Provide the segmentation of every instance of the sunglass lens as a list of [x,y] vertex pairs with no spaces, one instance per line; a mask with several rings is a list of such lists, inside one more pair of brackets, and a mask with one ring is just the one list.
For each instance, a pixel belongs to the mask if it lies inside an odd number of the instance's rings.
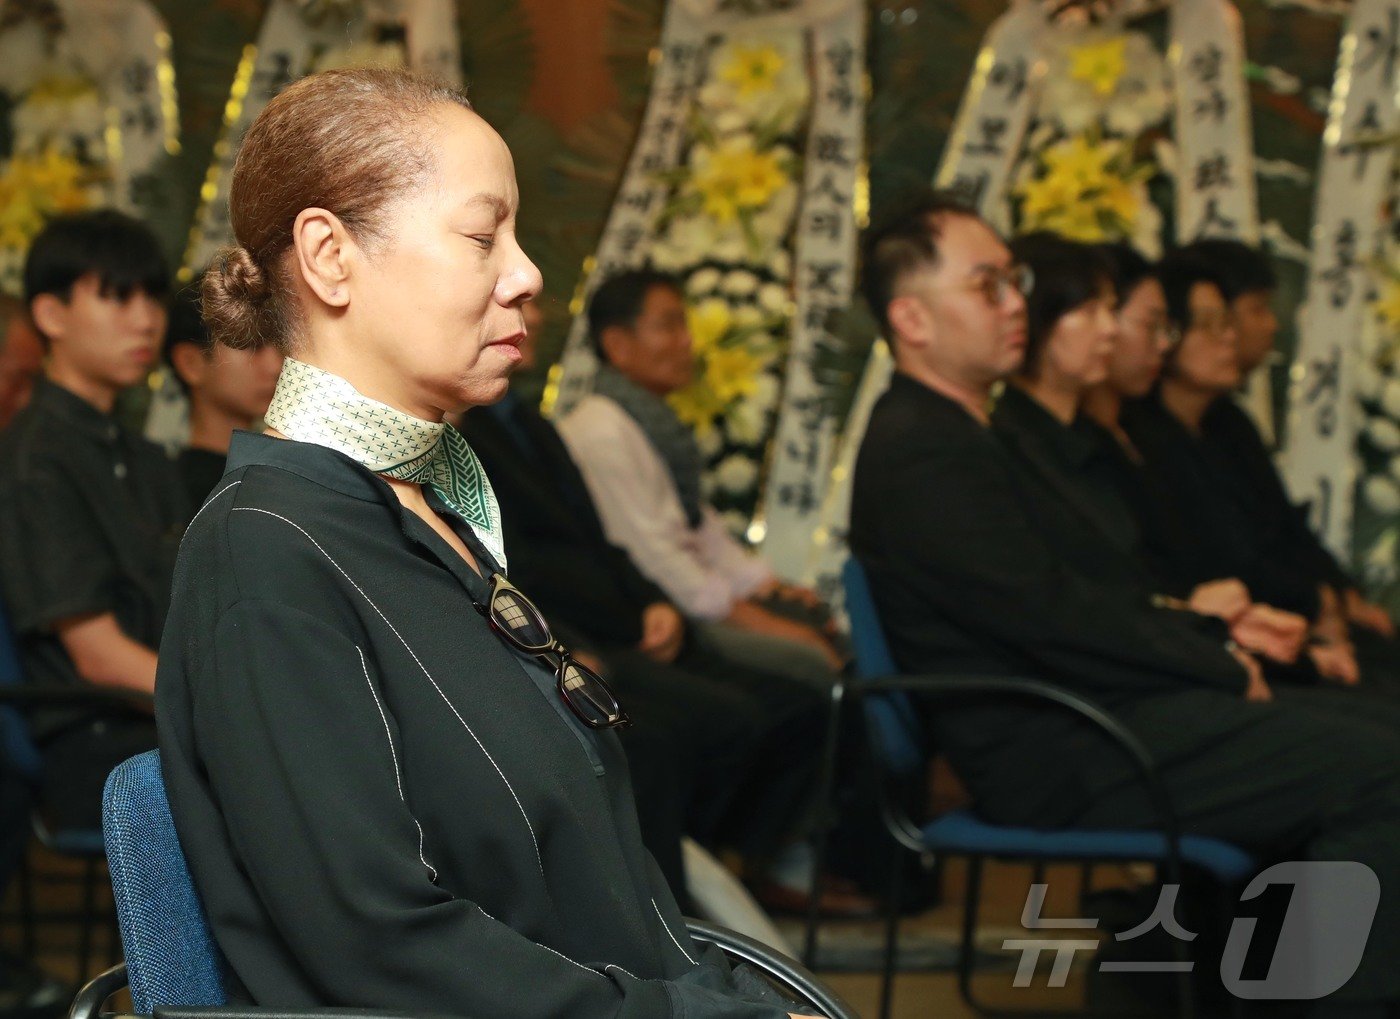
[[566,664],[562,684],[563,695],[578,714],[592,726],[604,727],[615,723],[622,712],[616,698],[603,680],[590,670],[570,660]]
[[523,649],[546,649],[551,641],[548,629],[542,617],[527,600],[512,590],[499,590],[492,600],[492,613],[497,625],[509,633]]

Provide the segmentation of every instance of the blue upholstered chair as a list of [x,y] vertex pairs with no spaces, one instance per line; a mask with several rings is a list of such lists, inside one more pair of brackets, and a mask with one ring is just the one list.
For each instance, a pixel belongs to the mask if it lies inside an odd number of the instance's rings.
[[[1183,863],[1188,863],[1227,886],[1241,882],[1257,870],[1256,860],[1239,848],[1217,839],[1179,834],[1175,813],[1148,751],[1127,728],[1091,702],[1067,690],[1039,681],[991,677],[899,676],[880,623],[862,566],[852,557],[843,568],[844,593],[856,663],[856,678],[845,695],[861,699],[871,747],[883,778],[881,814],[895,845],[895,861],[891,867],[881,1005],[882,1019],[891,1013],[903,851],[969,858],[969,868],[959,960],[959,989],[967,1003],[984,1012],[971,993],[982,863],[987,858],[1049,863],[1152,862],[1160,866],[1167,882],[1180,883]],[[1101,732],[1134,765],[1160,821],[1156,830],[1038,830],[992,824],[979,817],[975,810],[953,810],[925,823],[912,820],[891,790],[927,766],[923,721],[931,701],[989,698],[1023,698],[1053,710],[1072,712]],[[1180,974],[1178,1013],[1189,1018],[1195,1007],[1190,973]],[[816,916],[809,916],[804,958],[810,966],[815,953]],[[923,702],[916,711],[911,693]],[[1174,943],[1185,957],[1185,945]]]
[[[82,702],[108,708],[142,695],[84,686],[47,687],[24,682],[17,643],[2,604],[0,607],[0,756],[11,775],[37,792],[43,780],[42,759],[30,732],[26,711],[41,704]],[[51,829],[38,812],[31,811],[28,817],[17,820],[31,827],[40,844],[51,852],[82,862],[81,908],[76,917],[79,926],[78,971],[86,976],[91,961],[93,932],[101,919],[97,898],[104,852],[101,830],[93,829]],[[32,959],[35,953],[33,887],[35,876],[30,870],[27,855],[21,859],[19,875],[19,904],[25,954]],[[111,930],[111,962],[116,958],[116,930],[114,919]],[[71,914],[44,918],[66,922],[73,918]],[[16,818],[5,818],[2,823],[16,823]]]
[[[97,1019],[108,997],[128,985],[135,1013],[146,1015],[159,1011],[160,1019],[305,1019],[350,1015],[363,1019],[392,1014],[362,1010],[330,1009],[301,1012],[228,1006],[225,988],[226,964],[213,937],[177,837],[161,773],[158,752],[152,751],[124,762],[109,777],[104,794],[103,813],[107,852],[126,960],[83,988],[70,1013],[70,1019]],[[797,963],[746,937],[694,921],[688,921],[690,932],[697,940],[716,945],[733,960],[750,964],[791,997],[830,1019],[856,1019],[855,1014],[833,993]]]

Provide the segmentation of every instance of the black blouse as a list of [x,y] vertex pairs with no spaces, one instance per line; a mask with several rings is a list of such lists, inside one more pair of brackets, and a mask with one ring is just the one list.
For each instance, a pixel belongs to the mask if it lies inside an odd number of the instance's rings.
[[[0,436],[0,590],[21,650],[27,679],[44,684],[83,683],[53,624],[76,617],[113,613],[123,634],[153,649],[161,640],[178,542],[190,514],[173,462],[156,446],[134,434],[66,388],[42,378],[37,381],[31,401]],[[42,741],[92,715],[92,708],[52,707],[33,712],[35,733]]]
[[[694,1019],[780,1019],[789,1010],[693,941],[639,835],[625,761],[615,734],[584,729],[560,701],[552,674],[506,647],[474,606],[485,601],[488,585],[381,480],[348,458],[323,447],[239,433],[231,451],[228,474],[191,525],[182,544],[157,681],[157,716],[165,777],[179,835],[240,998],[273,1007],[362,1006],[484,1017],[690,1017]],[[485,569],[492,560],[467,526],[453,524]]]

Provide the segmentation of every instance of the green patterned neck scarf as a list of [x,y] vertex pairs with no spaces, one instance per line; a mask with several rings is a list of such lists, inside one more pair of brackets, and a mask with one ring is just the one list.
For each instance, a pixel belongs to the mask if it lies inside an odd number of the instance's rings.
[[475,533],[503,571],[507,568],[499,506],[482,465],[459,430],[444,423],[424,421],[361,395],[344,379],[289,357],[284,364],[274,397],[264,419],[268,425],[293,440],[324,446],[341,452],[377,474],[430,487]]

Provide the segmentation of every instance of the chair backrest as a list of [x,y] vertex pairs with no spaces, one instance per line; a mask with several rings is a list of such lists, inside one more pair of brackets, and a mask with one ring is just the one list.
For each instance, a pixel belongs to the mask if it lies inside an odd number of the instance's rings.
[[149,1015],[159,1005],[224,1005],[227,1001],[224,978],[225,962],[213,938],[178,839],[163,782],[158,751],[152,750],[125,761],[109,775],[103,794],[103,832],[127,967],[134,1012]]
[[[0,703],[0,753],[7,764],[28,781],[37,784],[41,773],[42,761],[31,735],[28,723],[22,712],[11,703]],[[0,688],[17,687],[23,680],[22,667],[18,649],[18,643],[10,626],[4,605],[0,603]]]
[[[862,680],[872,680],[896,675],[898,671],[879,620],[864,569],[852,556],[845,563],[842,573],[846,611],[848,615],[857,677]],[[901,774],[910,774],[922,767],[926,760],[918,714],[906,693],[893,692],[864,699],[867,716],[870,723],[873,747],[887,768]]]

